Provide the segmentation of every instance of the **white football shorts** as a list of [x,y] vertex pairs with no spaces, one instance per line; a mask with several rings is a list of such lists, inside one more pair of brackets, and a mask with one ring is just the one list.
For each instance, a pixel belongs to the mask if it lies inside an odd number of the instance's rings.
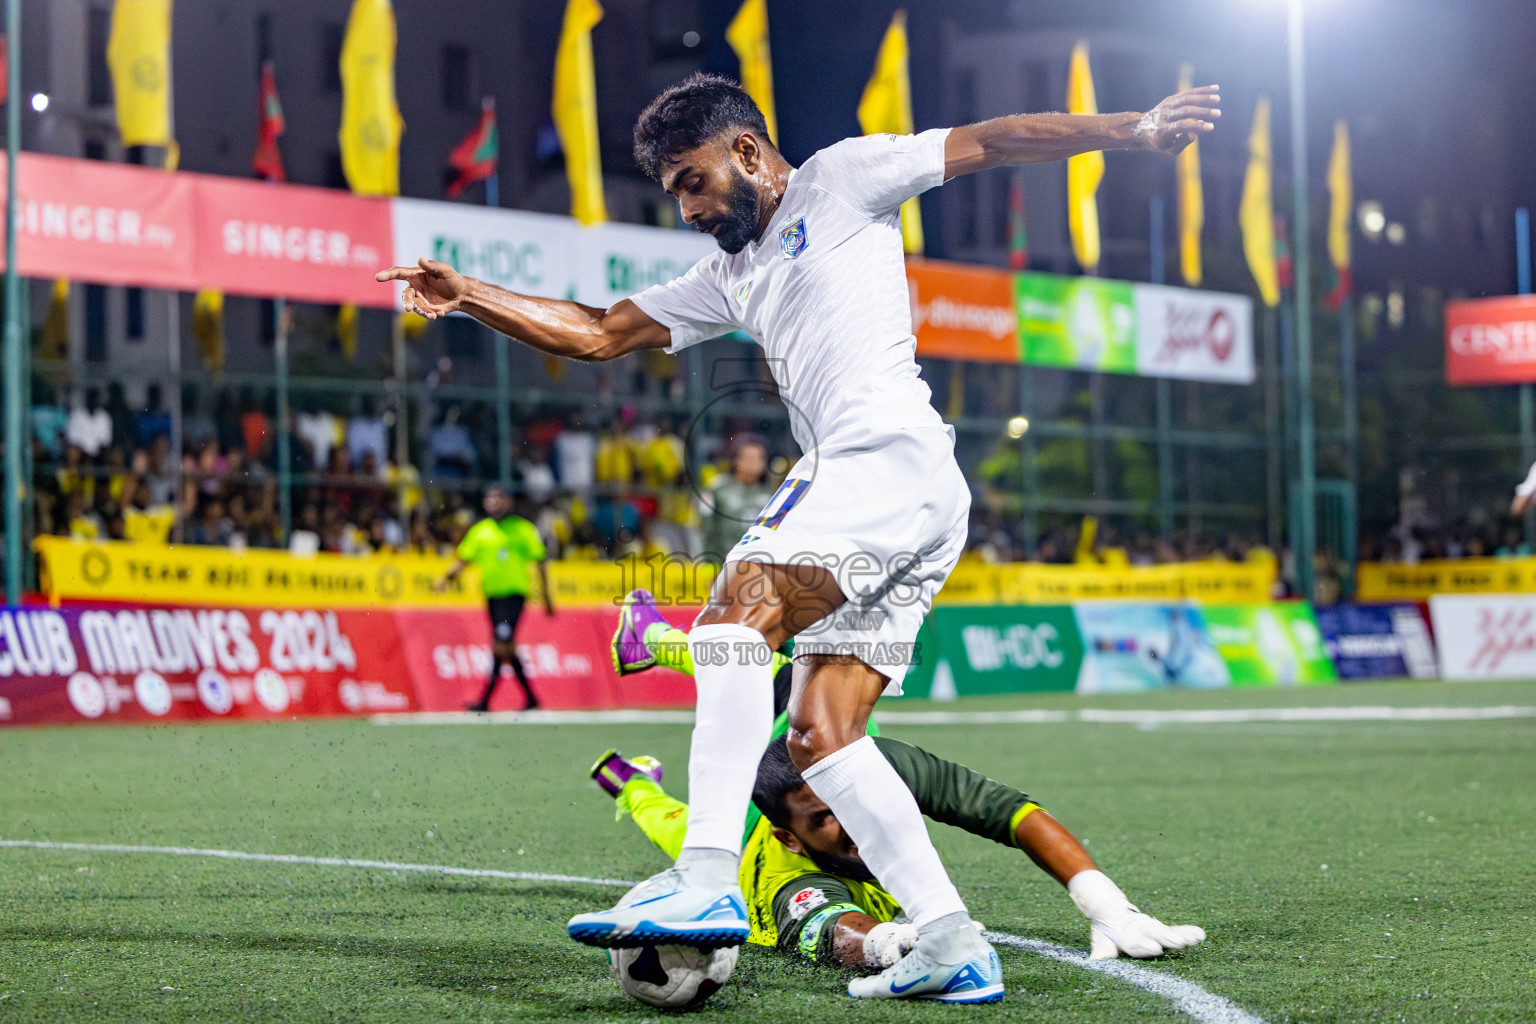
[[727,559],[727,564],[747,560],[786,566],[817,565],[833,571],[848,602],[797,635],[795,657],[814,654],[854,655],[888,679],[885,695],[899,695],[907,669],[921,653],[916,650],[917,631],[964,549],[970,505],[970,489],[954,458],[952,430],[948,428],[898,428],[860,447],[803,455]]

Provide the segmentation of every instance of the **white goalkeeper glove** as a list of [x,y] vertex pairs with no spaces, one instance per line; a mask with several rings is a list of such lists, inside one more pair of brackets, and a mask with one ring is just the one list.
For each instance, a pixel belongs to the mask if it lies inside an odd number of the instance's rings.
[[1091,931],[1090,959],[1113,959],[1122,954],[1134,958],[1147,959],[1194,945],[1206,939],[1204,930],[1194,925],[1171,926],[1139,911],[1107,876],[1096,870],[1082,871],[1070,880],[1068,890],[1075,905],[1090,921]]
[[909,953],[915,946],[918,935],[917,928],[910,923],[880,922],[865,935],[862,946],[865,963],[871,967],[883,970],[893,965]]

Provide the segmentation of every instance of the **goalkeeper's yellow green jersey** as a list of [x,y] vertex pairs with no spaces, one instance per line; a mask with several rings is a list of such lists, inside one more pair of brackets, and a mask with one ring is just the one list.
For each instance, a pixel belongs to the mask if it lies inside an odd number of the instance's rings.
[[[798,952],[812,960],[835,962],[834,923],[843,913],[860,912],[881,921],[892,921],[903,913],[895,898],[877,884],[831,874],[805,855],[794,853],[774,837],[772,823],[755,813],[746,837],[738,877],[748,905],[750,942]],[[920,809],[928,817],[1006,845],[1015,845],[1018,822],[1038,807],[1027,795],[959,764],[938,757],[912,745],[880,736],[872,737],[879,750],[910,789]]]
[[[743,849],[739,871],[741,888],[747,900],[751,943],[769,946],[780,945],[779,918],[784,917],[798,939],[802,934],[810,940],[810,949],[801,951],[813,959],[824,922],[845,912],[857,911],[886,922],[902,914],[896,900],[875,882],[862,882],[828,874],[808,857],[792,852],[772,835],[773,825],[765,818],[759,817]],[[812,927],[812,917],[819,919]]]

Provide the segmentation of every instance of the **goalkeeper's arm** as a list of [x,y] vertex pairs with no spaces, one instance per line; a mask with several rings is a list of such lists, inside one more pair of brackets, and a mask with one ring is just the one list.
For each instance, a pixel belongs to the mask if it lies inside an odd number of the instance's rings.
[[1140,959],[1203,942],[1206,933],[1196,926],[1169,926],[1139,911],[1097,866],[1076,838],[1021,791],[1008,787],[962,765],[938,757],[920,748],[879,736],[874,742],[906,783],[923,813],[934,819],[1023,850],[1031,860],[1066,887],[1075,905],[1091,923],[1091,958],[1114,958],[1122,953]]
[[916,940],[916,929],[909,924],[897,923],[874,916],[858,905],[848,884],[842,879],[829,874],[813,872],[799,876],[780,886],[772,901],[780,949],[798,953],[814,962],[880,970],[893,964],[911,950]]

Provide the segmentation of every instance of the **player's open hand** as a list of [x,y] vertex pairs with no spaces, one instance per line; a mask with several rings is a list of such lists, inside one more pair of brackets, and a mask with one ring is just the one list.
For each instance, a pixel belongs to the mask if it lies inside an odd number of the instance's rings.
[[450,265],[422,257],[416,267],[398,266],[376,273],[376,280],[380,282],[399,280],[407,283],[401,299],[404,311],[416,313],[430,320],[446,315],[458,309],[469,290],[470,282]]
[[1135,132],[1149,150],[1175,155],[1200,136],[1215,129],[1215,121],[1221,117],[1219,86],[1207,85],[1179,92],[1169,97],[1142,116]]
[[1090,959],[1113,959],[1123,955],[1143,960],[1199,944],[1206,938],[1204,930],[1194,925],[1170,926],[1126,903],[1122,906],[1103,909],[1091,916],[1091,942]]

